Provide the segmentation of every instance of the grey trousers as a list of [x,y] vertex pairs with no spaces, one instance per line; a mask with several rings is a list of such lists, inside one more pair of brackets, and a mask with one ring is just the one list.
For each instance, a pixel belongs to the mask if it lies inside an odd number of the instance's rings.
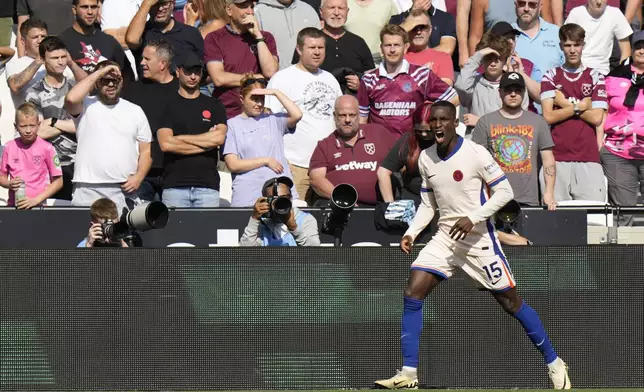
[[[626,159],[613,154],[604,147],[600,151],[600,157],[604,173],[608,181],[608,200],[611,205],[632,206],[636,205],[638,200],[638,190],[644,194],[644,160],[630,159]],[[634,222],[634,215],[620,215],[619,220],[619,226],[632,226]]]
[[[606,198],[606,187],[601,165],[593,162],[556,162],[555,201],[580,200],[604,202]],[[542,192],[546,189],[542,168],[539,174],[539,179]]]

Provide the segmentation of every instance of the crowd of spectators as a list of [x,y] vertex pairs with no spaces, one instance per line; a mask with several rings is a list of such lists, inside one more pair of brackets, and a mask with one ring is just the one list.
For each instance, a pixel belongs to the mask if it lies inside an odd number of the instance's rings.
[[[256,207],[256,200],[266,193],[265,182],[279,175],[292,180],[289,196],[300,206],[325,204],[337,184],[350,183],[359,191],[358,205],[369,206],[401,199],[418,200],[420,182],[416,165],[420,151],[434,143],[427,114],[432,103],[443,99],[459,106],[459,134],[488,148],[509,177],[519,204],[552,208],[569,199],[634,206],[644,182],[644,41],[641,25],[642,0],[187,0],[6,0],[0,6],[0,71],[6,75],[6,88],[0,88],[3,144],[0,185],[9,190],[8,205],[26,209],[47,203],[47,199],[66,200],[77,206],[89,206],[101,197],[111,199],[120,211],[127,200],[161,200],[172,207]],[[232,177],[224,190],[224,176]]]

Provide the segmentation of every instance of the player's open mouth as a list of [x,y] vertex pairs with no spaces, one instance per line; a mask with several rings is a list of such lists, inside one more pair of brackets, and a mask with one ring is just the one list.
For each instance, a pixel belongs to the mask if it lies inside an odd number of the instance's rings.
[[435,130],[433,131],[436,142],[437,142],[441,143],[444,138],[444,132],[442,131]]

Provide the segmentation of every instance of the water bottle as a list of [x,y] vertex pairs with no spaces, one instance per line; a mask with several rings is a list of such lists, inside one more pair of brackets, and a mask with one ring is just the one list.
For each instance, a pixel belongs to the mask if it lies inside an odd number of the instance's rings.
[[20,187],[15,193],[15,200],[16,202],[25,198],[26,198],[26,192],[25,185],[24,181],[22,181]]

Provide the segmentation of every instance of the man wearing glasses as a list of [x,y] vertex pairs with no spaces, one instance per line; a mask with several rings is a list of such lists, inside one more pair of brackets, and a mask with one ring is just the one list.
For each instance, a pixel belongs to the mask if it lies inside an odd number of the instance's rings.
[[[76,163],[73,181],[72,206],[89,206],[102,196],[115,201],[119,212],[126,206],[126,198],[137,199],[137,192],[152,163],[150,151],[151,133],[147,118],[140,107],[120,97],[123,84],[123,78],[118,64],[112,61],[104,61],[97,65],[95,72],[75,85],[67,94],[65,100],[65,108],[77,121],[77,146]],[[93,90],[97,90],[95,96],[88,96]]]
[[[542,10],[542,5],[541,0],[515,0],[517,18],[516,22],[512,23],[512,27],[519,33],[516,37],[516,44],[515,49],[518,55],[523,59],[530,60],[543,73],[552,68],[560,66],[564,60],[563,53],[559,47],[559,27],[546,21],[539,16]],[[541,81],[534,79],[538,83]]]

